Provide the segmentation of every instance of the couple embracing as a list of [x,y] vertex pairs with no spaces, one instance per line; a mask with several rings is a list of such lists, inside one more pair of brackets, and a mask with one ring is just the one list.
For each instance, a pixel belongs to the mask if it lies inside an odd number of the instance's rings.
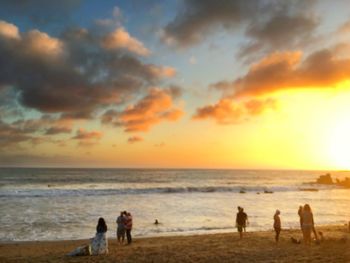
[[132,240],[131,232],[132,228],[132,217],[131,213],[126,211],[122,211],[116,221],[117,225],[117,237],[119,244],[124,244],[125,234],[127,238],[127,244],[131,244]]

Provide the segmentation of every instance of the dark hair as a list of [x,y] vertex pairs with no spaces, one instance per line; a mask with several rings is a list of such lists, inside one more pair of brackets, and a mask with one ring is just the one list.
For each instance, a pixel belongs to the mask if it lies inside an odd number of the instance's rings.
[[98,221],[98,223],[96,229],[97,233],[102,233],[107,232],[107,226],[105,222],[104,218],[100,217]]
[[305,211],[312,212],[311,209],[311,208],[309,204],[305,204],[303,210]]

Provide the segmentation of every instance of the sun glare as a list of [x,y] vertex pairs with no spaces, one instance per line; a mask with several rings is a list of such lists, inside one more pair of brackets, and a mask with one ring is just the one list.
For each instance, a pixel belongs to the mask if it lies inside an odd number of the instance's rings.
[[339,169],[350,169],[350,119],[345,120],[345,119],[338,122],[335,126],[331,128],[331,131],[329,145],[329,152],[330,158],[333,164]]

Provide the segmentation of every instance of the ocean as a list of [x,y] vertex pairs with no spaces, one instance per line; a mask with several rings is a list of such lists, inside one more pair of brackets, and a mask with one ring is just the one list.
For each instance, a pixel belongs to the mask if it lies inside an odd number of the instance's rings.
[[[248,215],[249,223],[247,231],[267,230],[272,229],[273,216],[276,209],[281,210],[282,228],[296,228],[300,225],[297,211],[299,206],[309,202],[313,211],[316,225],[333,224],[343,224],[350,221],[350,190],[334,186],[312,184],[324,171],[247,170],[135,169],[66,169],[44,168],[0,168],[0,241],[58,240],[91,238],[95,233],[96,224],[99,217],[104,217],[108,227],[108,237],[115,237],[116,225],[116,218],[122,210],[130,211],[133,216],[133,236],[140,237],[231,232],[235,231],[235,216],[237,212],[237,206],[242,206]],[[331,172],[333,178],[350,177],[350,172]],[[300,191],[307,188],[313,188],[319,191]],[[159,221],[160,225],[154,225],[155,218]]]

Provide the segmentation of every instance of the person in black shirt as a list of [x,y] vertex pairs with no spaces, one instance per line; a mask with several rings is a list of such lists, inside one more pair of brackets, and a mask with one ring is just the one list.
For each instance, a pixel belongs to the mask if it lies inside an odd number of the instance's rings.
[[246,226],[247,219],[247,215],[242,207],[238,207],[238,211],[236,218],[236,226],[240,236],[240,239],[244,238],[243,237],[243,230]]

